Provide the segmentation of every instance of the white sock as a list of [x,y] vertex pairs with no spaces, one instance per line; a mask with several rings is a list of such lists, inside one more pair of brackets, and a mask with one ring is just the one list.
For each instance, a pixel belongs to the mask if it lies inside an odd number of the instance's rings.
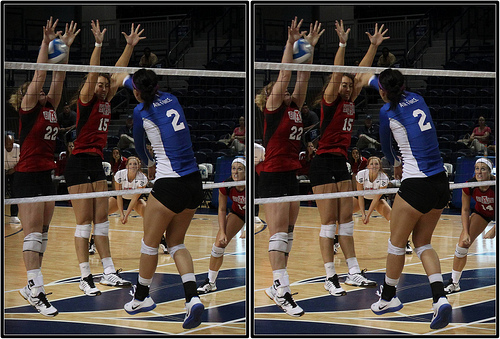
[[345,260],[348,266],[349,272],[349,274],[352,274],[361,273],[358,262],[356,257],[352,257]]
[[326,277],[328,278],[333,277],[336,273],[335,267],[333,262],[327,262],[329,263],[325,263],[324,265],[326,273]]
[[89,262],[84,262],[79,264],[81,272],[81,277],[84,278],[85,278],[91,274],[90,266]]
[[209,269],[208,272],[208,278],[210,283],[215,283],[215,279],[216,280],[218,275],[218,271],[213,271]]
[[458,283],[461,277],[462,271],[458,271],[452,270],[452,274],[451,275],[453,282],[454,283]]
[[196,282],[195,276],[194,273],[187,273],[181,276],[181,278],[182,282],[185,283],[189,281],[193,281]]
[[108,258],[104,258],[100,261],[102,261],[103,268],[104,270],[104,274],[107,274],[116,273],[116,269],[115,268],[111,257],[106,257]]
[[151,284],[153,279],[152,278],[150,279],[146,279],[142,277],[139,275],[138,279],[138,283],[144,286],[150,287]]

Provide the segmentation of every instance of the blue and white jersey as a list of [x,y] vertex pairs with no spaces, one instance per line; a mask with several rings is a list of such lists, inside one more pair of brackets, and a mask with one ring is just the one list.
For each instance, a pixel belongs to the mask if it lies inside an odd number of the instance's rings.
[[[156,159],[156,175],[155,179],[164,178],[182,177],[199,170],[198,168],[192,147],[191,136],[183,110],[178,100],[174,95],[164,92],[158,92],[156,99],[148,109],[144,109],[143,103],[138,104],[134,109],[133,116],[133,132],[136,152],[143,162],[151,166],[155,160],[146,148],[146,135],[150,142]],[[132,85],[131,76],[124,81],[125,88],[133,89]]]
[[443,162],[440,154],[436,131],[429,109],[424,100],[420,95],[410,92],[405,92],[400,102],[395,110],[390,110],[390,103],[386,103],[380,110],[380,142],[384,154],[392,166],[396,161],[396,151],[392,148],[391,131],[399,147],[403,162],[403,175],[402,180],[409,178],[428,177],[444,171]]

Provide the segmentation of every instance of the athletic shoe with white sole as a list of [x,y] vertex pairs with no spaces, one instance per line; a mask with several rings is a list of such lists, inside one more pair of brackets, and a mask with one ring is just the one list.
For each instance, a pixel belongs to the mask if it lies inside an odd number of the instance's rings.
[[272,285],[266,289],[265,290],[266,295],[273,301],[277,293],[276,286],[275,288],[274,284]]
[[367,279],[365,275],[366,269],[365,269],[360,272],[361,273],[348,274],[346,278],[344,283],[348,285],[362,287],[374,287],[378,284],[376,282],[371,280]]
[[450,279],[448,284],[444,289],[447,294],[458,292],[461,290],[459,283],[453,283],[453,281],[454,280]]
[[446,297],[440,297],[437,303],[433,303],[433,307],[434,313],[431,321],[430,328],[433,329],[440,329],[446,327],[450,323],[451,319],[452,307],[449,303]]
[[119,274],[120,271],[121,273],[121,268],[114,273],[106,274],[103,273],[102,278],[101,276],[100,284],[108,286],[119,287],[124,287],[131,286],[131,282],[122,278]]
[[302,316],[305,312],[304,311],[301,307],[297,305],[293,299],[292,295],[290,292],[286,292],[283,296],[279,297],[281,296],[276,295],[273,300],[285,313],[291,316],[298,317]]
[[204,306],[198,297],[193,297],[189,303],[185,303],[186,309],[186,315],[182,326],[185,329],[189,329],[197,327],[201,324],[201,318],[204,311]]
[[343,296],[347,294],[347,293],[340,285],[337,274],[335,274],[335,275],[326,279],[325,282],[324,286],[325,290],[329,291],[330,294],[334,296]]
[[49,301],[48,301],[44,292],[39,292],[38,296],[31,296],[31,291],[28,286],[24,286],[19,292],[23,298],[29,302],[39,313],[45,316],[52,317],[57,315],[58,311],[55,307],[51,305]]
[[166,240],[164,236],[162,236],[160,244],[160,247],[159,245],[161,252],[162,250],[164,254],[168,254],[169,253],[167,243],[166,245]]
[[212,292],[217,290],[216,284],[214,283],[210,283],[209,279],[207,277],[204,282],[200,284],[198,288],[197,287],[197,292],[200,294],[204,294]]
[[11,216],[10,219],[10,223],[15,224],[19,224],[21,223],[20,219],[16,216]]
[[88,276],[80,279],[79,287],[86,295],[91,296],[97,296],[101,294],[101,291],[95,287],[92,274]]
[[148,295],[143,301],[138,300],[134,298],[129,302],[124,305],[124,307],[125,311],[129,314],[136,314],[142,312],[147,312],[153,310],[156,306],[156,305],[152,298]]
[[392,301],[388,301],[384,300],[380,297],[379,301],[376,302],[371,305],[371,309],[375,314],[379,315],[390,312],[394,312],[398,311],[403,308],[403,304],[400,301],[398,297],[394,296],[391,300]]

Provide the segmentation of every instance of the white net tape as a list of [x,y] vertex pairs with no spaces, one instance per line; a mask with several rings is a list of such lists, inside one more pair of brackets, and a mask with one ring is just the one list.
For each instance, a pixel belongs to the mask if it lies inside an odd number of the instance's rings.
[[[58,201],[62,201],[94,198],[116,196],[138,194],[147,194],[151,192],[151,188],[146,188],[142,189],[124,190],[119,190],[87,193],[75,194],[56,195],[50,196],[44,196],[28,198],[20,198],[6,199],[4,203],[6,205],[13,204],[32,203],[39,202]],[[233,186],[244,186],[246,181],[235,181],[237,182],[225,183],[227,182],[204,184],[203,187],[204,190]]]
[[[91,72],[102,73],[127,73],[132,74],[143,67],[124,67],[102,66],[79,65],[65,64],[49,64],[33,63],[11,62],[4,62],[4,69],[29,70],[66,71],[73,72],[82,72],[87,73]],[[177,69],[149,68],[154,71],[157,75],[193,76],[208,77],[240,78],[246,78],[246,72],[224,71]]]

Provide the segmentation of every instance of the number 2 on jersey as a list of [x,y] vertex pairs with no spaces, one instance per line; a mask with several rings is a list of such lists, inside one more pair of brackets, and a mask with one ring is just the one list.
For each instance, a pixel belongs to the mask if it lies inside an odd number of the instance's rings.
[[416,109],[418,110],[413,111],[413,116],[416,117],[420,116],[420,118],[418,124],[422,132],[423,132],[432,128],[430,122],[425,123],[426,115],[424,111],[420,109]]
[[179,123],[180,116],[179,112],[174,109],[169,109],[166,113],[167,117],[172,117],[170,116],[174,115],[174,117],[172,121],[172,124],[174,131],[178,131],[183,129],[185,128],[185,124],[182,122]]

